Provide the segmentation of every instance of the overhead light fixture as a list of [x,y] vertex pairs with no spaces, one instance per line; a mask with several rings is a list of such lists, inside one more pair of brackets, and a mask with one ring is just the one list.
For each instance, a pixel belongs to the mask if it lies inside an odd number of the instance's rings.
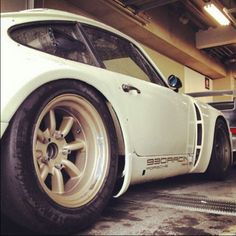
[[205,4],[204,9],[221,25],[229,25],[230,23],[229,19],[212,3],[210,3],[206,5]]

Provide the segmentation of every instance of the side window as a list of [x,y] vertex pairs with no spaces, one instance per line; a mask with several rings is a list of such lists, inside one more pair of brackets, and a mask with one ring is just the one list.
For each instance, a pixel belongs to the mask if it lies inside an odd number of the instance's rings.
[[41,22],[37,24],[22,26],[11,31],[10,33],[12,38],[17,42],[26,46],[28,46],[53,55],[67,59],[92,65],[96,65],[95,61],[92,55],[84,42],[82,37],[77,27],[76,23],[45,23],[45,25]]
[[128,75],[142,80],[155,82],[159,84],[164,85],[161,79],[158,79],[158,75],[139,51],[134,45],[125,39],[122,38],[106,31],[100,30],[93,27],[83,26],[84,30],[86,34],[93,46],[98,56],[108,70]]

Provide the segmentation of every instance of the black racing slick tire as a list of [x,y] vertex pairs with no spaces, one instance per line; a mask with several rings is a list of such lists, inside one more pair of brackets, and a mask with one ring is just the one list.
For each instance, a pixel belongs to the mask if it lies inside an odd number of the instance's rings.
[[211,157],[209,165],[206,172],[208,177],[213,180],[224,180],[228,175],[230,168],[232,164],[232,153],[231,148],[230,137],[228,129],[226,123],[223,119],[218,119],[216,122],[215,129],[213,145]]
[[114,125],[110,114],[103,96],[91,87],[84,83],[72,80],[59,80],[42,86],[32,93],[23,103],[17,111],[10,123],[8,129],[3,138],[1,162],[1,207],[4,213],[18,223],[39,234],[71,234],[87,227],[95,222],[111,197],[117,176],[117,140]]

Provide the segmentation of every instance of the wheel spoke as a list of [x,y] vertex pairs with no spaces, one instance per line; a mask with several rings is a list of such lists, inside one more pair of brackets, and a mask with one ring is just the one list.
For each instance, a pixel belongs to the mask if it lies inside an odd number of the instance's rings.
[[[43,157],[43,153],[42,149],[36,149],[35,154],[36,159],[38,160],[42,158]],[[38,144],[37,148],[39,146]]]
[[[45,150],[46,150],[47,144],[43,143],[45,142],[42,143],[41,141],[37,141],[35,149],[36,158],[38,158],[42,157]],[[46,141],[46,138],[44,135],[45,139]]]
[[56,168],[54,168],[54,172],[52,176],[52,190],[53,192],[61,194],[64,193],[64,183],[62,174],[60,170]]
[[68,173],[71,178],[78,177],[79,177],[81,173],[77,166],[70,161],[68,160],[63,160],[62,163],[65,167],[66,168],[64,170]]
[[55,132],[56,128],[56,120],[55,113],[53,109],[52,108],[49,112],[48,116],[46,120],[46,125],[50,132],[50,134],[53,134]]
[[50,131],[48,128],[44,131],[45,142],[47,143],[51,136]]
[[67,134],[68,134],[72,127],[74,122],[74,118],[72,117],[63,117],[63,118],[59,131],[60,129],[60,131],[64,138]]
[[40,176],[43,181],[43,183],[46,179],[49,173],[49,169],[47,165],[43,164],[41,164],[41,169],[40,167],[41,171]]
[[44,134],[39,128],[37,131],[37,138],[42,144],[44,142],[45,138]]
[[80,140],[75,140],[77,141],[74,141],[70,143],[67,144],[64,148],[65,148],[72,151],[81,149],[85,149],[85,145],[84,141]]

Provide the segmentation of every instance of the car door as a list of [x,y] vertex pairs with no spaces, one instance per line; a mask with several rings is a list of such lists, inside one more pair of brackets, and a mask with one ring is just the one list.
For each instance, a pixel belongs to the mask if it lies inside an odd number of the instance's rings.
[[[160,76],[136,46],[127,40],[120,37],[112,33],[92,27],[84,26],[84,31],[93,46],[95,53],[100,59],[102,66],[111,71],[115,72],[114,77],[120,88],[120,103],[123,104],[123,110],[126,117],[127,125],[134,149],[135,153],[139,156],[154,156],[183,155],[193,153],[195,132],[194,119],[194,113],[192,104],[188,97],[177,93],[167,87]],[[121,76],[116,76],[118,72]]]

